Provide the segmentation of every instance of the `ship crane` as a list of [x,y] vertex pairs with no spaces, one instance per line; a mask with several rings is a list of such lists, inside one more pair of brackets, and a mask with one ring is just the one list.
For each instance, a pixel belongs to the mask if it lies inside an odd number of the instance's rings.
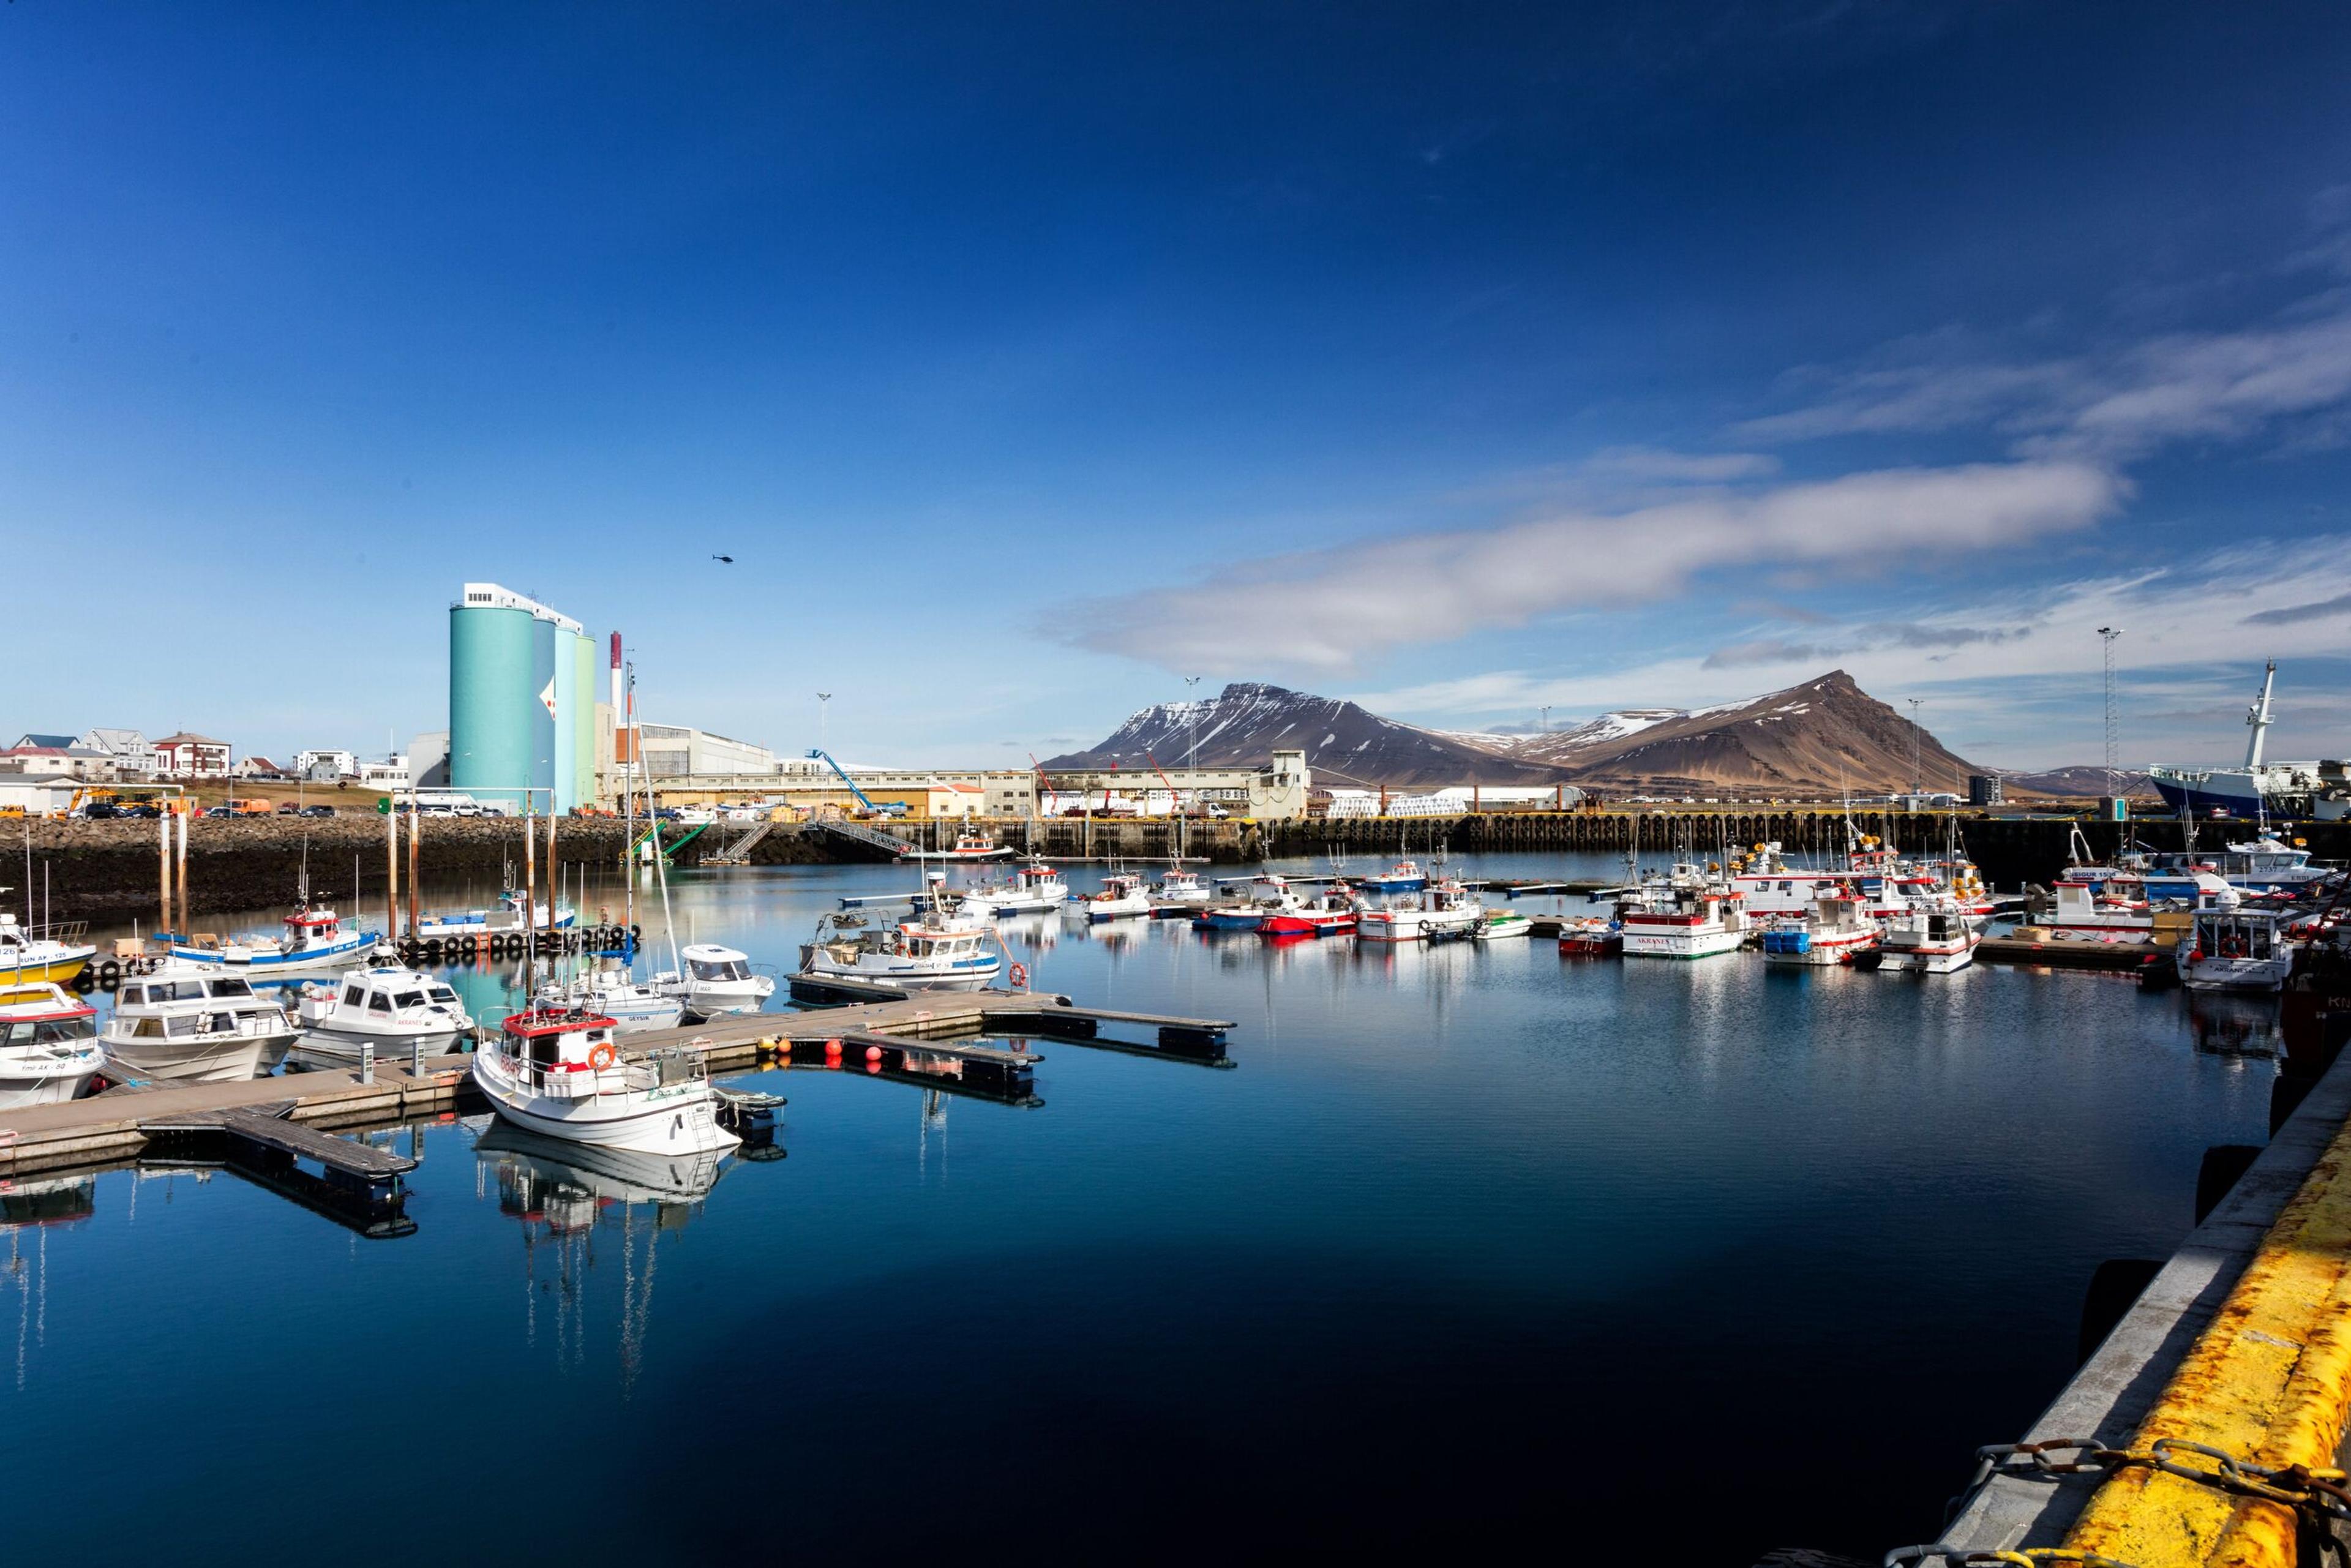
[[2267,662],[2263,686],[2257,701],[2250,706],[2246,722],[2251,728],[2245,766],[2249,771],[2260,768],[2266,730],[2272,723],[2271,702],[2277,665],[2273,659]]

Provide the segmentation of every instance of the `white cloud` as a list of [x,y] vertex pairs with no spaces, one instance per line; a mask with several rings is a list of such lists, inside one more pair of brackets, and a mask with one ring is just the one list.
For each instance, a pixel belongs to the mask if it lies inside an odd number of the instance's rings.
[[1078,607],[1059,629],[1065,641],[1190,672],[1221,674],[1280,667],[1339,673],[1394,646],[1445,640],[1573,610],[1653,601],[1680,591],[1699,570],[1765,564],[1845,570],[1978,549],[2085,528],[2114,510],[2126,486],[2105,468],[2071,460],[1866,472],[1740,495],[1706,494],[1614,513],[1571,511],[1485,530],[1416,534],[1243,564],[1184,588],[1114,597]]
[[1780,471],[1780,460],[1772,455],[1739,452],[1692,454],[1633,444],[1602,449],[1580,465],[1583,472],[1598,477],[1694,484],[1717,484],[1772,476]]

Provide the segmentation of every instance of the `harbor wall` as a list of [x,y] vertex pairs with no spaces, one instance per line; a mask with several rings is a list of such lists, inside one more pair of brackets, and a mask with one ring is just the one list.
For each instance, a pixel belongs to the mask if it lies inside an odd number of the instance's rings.
[[[1081,819],[890,824],[888,831],[920,848],[972,826],[1009,846],[1056,859],[1165,863],[1180,843],[1191,856],[1224,865],[1341,854],[1359,862],[1383,856],[1582,852],[1620,855],[1635,847],[1646,863],[1687,846],[1701,859],[1775,839],[1795,856],[1829,855],[1843,849],[1845,831],[1842,812],[1647,810],[1464,814],[1456,817],[1280,821]],[[384,819],[373,812],[349,812],[331,820],[198,819],[189,822],[189,895],[194,912],[258,908],[292,900],[307,861],[314,894],[349,903],[356,882],[361,914],[381,902],[385,883]],[[157,904],[156,822],[32,820],[0,826],[2,883],[11,886],[5,904],[22,913],[28,887],[37,920],[44,902],[55,920],[152,919]],[[2063,867],[2076,827],[2097,857],[2111,855],[2125,840],[2158,851],[2180,848],[2180,824],[2158,821],[2115,823],[1959,815],[1959,842],[1999,891],[2050,881]],[[518,821],[438,818],[424,820],[419,862],[425,882],[494,880],[523,859]],[[752,847],[747,862],[756,866],[887,861],[887,851],[810,825],[776,824]],[[627,828],[616,819],[561,818],[557,854],[565,862],[618,863]],[[1855,811],[1855,825],[1908,850],[1939,849],[1953,820],[1944,815]],[[2286,829],[2323,860],[2351,860],[2351,824],[2327,822]],[[680,843],[674,863],[691,869],[749,830],[716,823]],[[2242,832],[2204,824],[2198,839],[2209,850]]]

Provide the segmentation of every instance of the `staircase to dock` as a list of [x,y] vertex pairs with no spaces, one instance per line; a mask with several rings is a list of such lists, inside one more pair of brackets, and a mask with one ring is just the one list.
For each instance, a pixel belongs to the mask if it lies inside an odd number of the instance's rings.
[[829,832],[885,851],[894,858],[902,858],[909,852],[911,846],[904,841],[886,832],[839,819],[820,819],[812,825]]
[[747,833],[706,858],[703,863],[708,866],[740,865],[747,863],[750,853],[773,830],[776,824],[772,821],[762,821],[755,826]]

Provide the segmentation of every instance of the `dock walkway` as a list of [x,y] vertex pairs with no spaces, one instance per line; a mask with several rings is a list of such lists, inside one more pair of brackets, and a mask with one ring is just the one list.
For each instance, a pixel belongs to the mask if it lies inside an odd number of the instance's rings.
[[[1036,1035],[1228,1067],[1223,1042],[1231,1022],[1082,1008],[1059,993],[989,990],[908,996],[885,988],[843,983],[835,991],[862,993],[866,999],[810,1011],[735,1015],[702,1025],[626,1036],[623,1055],[633,1060],[670,1047],[700,1052],[713,1073],[742,1070],[804,1048],[841,1040],[844,1054],[862,1063],[870,1049],[883,1052],[875,1065],[883,1076],[977,1093],[1015,1103],[1038,1103],[1028,1082],[1040,1055],[1002,1046],[949,1042],[950,1036]],[[0,1176],[134,1158],[163,1134],[219,1124],[227,1113],[281,1107],[284,1133],[374,1124],[453,1111],[471,1090],[467,1055],[425,1057],[413,1073],[405,1058],[377,1061],[367,1079],[355,1070],[314,1071],[228,1082],[139,1085],[71,1102],[0,1112]],[[1103,1021],[1156,1028],[1160,1048],[1093,1038]]]

